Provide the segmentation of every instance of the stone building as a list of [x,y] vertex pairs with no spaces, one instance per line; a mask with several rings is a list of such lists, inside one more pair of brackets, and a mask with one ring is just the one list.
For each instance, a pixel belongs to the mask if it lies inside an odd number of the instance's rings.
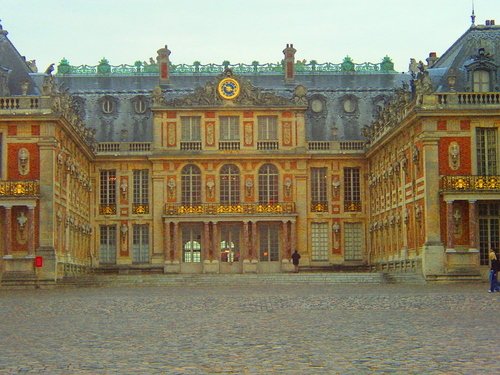
[[500,116],[499,72],[500,56],[500,29],[492,20],[483,25],[473,25],[439,58],[432,52],[425,64],[412,60],[408,73],[397,73],[389,57],[376,64],[355,64],[348,55],[341,64],[298,61],[293,45],[285,45],[282,63],[270,64],[174,64],[167,46],[158,50],[156,59],[113,67],[105,58],[95,66],[73,66],[65,59],[42,74],[20,55],[0,26],[0,231],[1,270],[3,280],[30,279],[55,280],[91,271],[121,272],[210,273],[291,272],[291,253],[298,248],[303,266],[321,268],[364,266],[376,269],[422,273],[427,280],[478,278],[487,271],[487,248],[499,248],[500,216],[499,140]]

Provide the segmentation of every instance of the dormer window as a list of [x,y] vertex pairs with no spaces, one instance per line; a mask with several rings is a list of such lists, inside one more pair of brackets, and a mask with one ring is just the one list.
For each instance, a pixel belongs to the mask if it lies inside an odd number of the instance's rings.
[[139,97],[134,98],[133,102],[134,110],[136,114],[143,114],[146,112],[147,108],[147,103],[145,98],[141,96],[137,96]]
[[114,113],[115,109],[115,104],[114,100],[110,97],[105,97],[101,102],[101,108],[103,113],[106,114],[110,114]]
[[473,73],[473,91],[476,92],[486,92],[491,91],[490,86],[490,72],[485,70],[475,70]]
[[471,57],[467,64],[464,66],[467,71],[467,79],[469,86],[469,90],[476,92],[488,92],[496,89],[497,81],[496,77],[497,67],[492,55],[483,48],[480,48],[477,54]]

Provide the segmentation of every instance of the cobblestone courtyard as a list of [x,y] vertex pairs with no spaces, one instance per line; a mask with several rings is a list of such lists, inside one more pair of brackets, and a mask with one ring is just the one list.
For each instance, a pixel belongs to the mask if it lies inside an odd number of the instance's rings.
[[486,284],[460,285],[301,285],[216,286],[198,286],[71,288],[28,290],[0,290],[0,374],[487,374],[500,373],[499,322],[500,293],[488,294]]

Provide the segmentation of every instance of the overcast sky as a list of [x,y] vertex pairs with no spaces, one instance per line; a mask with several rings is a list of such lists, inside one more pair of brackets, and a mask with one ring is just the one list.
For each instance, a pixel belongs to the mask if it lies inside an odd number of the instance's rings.
[[[35,58],[40,72],[53,62],[58,63],[64,56],[73,65],[96,65],[102,57],[106,57],[112,65],[127,64],[156,58],[156,51],[166,44],[172,52],[170,57],[173,64],[184,63],[191,64],[195,61],[220,64],[225,60],[235,63],[250,63],[255,60],[263,63],[280,61],[283,57],[282,51],[287,43],[293,43],[297,50],[296,59],[338,63],[348,54],[356,63],[369,62],[379,63],[386,54],[392,58],[398,71],[406,71],[410,57],[423,61],[432,50],[440,55],[470,27],[471,0],[316,0],[312,1],[300,0],[174,0],[0,0],[0,17],[3,28],[9,32],[8,36],[20,53],[30,60]],[[496,19],[500,25],[500,0],[474,0],[476,24],[484,24],[485,20]]]

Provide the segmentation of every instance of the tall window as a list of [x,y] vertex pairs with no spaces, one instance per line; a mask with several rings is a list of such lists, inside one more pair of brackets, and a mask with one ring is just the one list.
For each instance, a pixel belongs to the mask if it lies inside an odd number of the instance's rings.
[[116,170],[101,170],[100,175],[100,205],[116,205]]
[[258,140],[263,141],[278,141],[278,137],[277,116],[258,116]]
[[473,91],[476,92],[486,92],[490,91],[490,74],[488,71],[484,70],[475,70],[473,73]]
[[201,141],[201,118],[198,116],[181,116],[181,141],[186,142]]
[[361,206],[360,183],[360,168],[344,168],[344,210],[352,212],[361,211]]
[[488,257],[489,249],[493,247],[498,253],[500,244],[500,204],[495,202],[490,203],[479,203],[478,207],[479,219],[479,236],[480,258],[480,265],[488,265]]
[[116,225],[100,225],[100,239],[99,256],[99,260],[101,264],[112,264],[116,263]]
[[270,203],[275,203],[279,201],[278,194],[278,170],[274,165],[270,164],[264,164],[259,170],[259,203],[267,204]]
[[133,263],[149,263],[149,224],[133,224],[133,234],[132,249]]
[[181,188],[182,204],[187,205],[195,205],[201,203],[201,174],[200,170],[197,166],[191,165],[187,165],[182,169],[181,182]]
[[240,203],[240,178],[239,169],[234,165],[225,165],[221,168],[220,175],[220,202],[223,204],[236,204]]
[[477,171],[478,175],[497,175],[497,128],[476,128],[476,134],[477,164]]
[[279,227],[277,224],[273,224],[259,224],[259,247],[260,261],[279,261]]
[[133,189],[134,187],[133,196],[133,204],[143,205],[148,204],[149,177],[149,171],[146,169],[142,170],[133,170]]
[[327,206],[327,168],[311,168],[311,189],[312,205],[314,206],[318,205],[323,205]]
[[183,258],[183,262],[188,263],[201,263],[201,227],[197,225],[186,225],[182,227]]
[[220,116],[220,141],[239,141],[240,137],[239,136],[239,118],[236,116]]

